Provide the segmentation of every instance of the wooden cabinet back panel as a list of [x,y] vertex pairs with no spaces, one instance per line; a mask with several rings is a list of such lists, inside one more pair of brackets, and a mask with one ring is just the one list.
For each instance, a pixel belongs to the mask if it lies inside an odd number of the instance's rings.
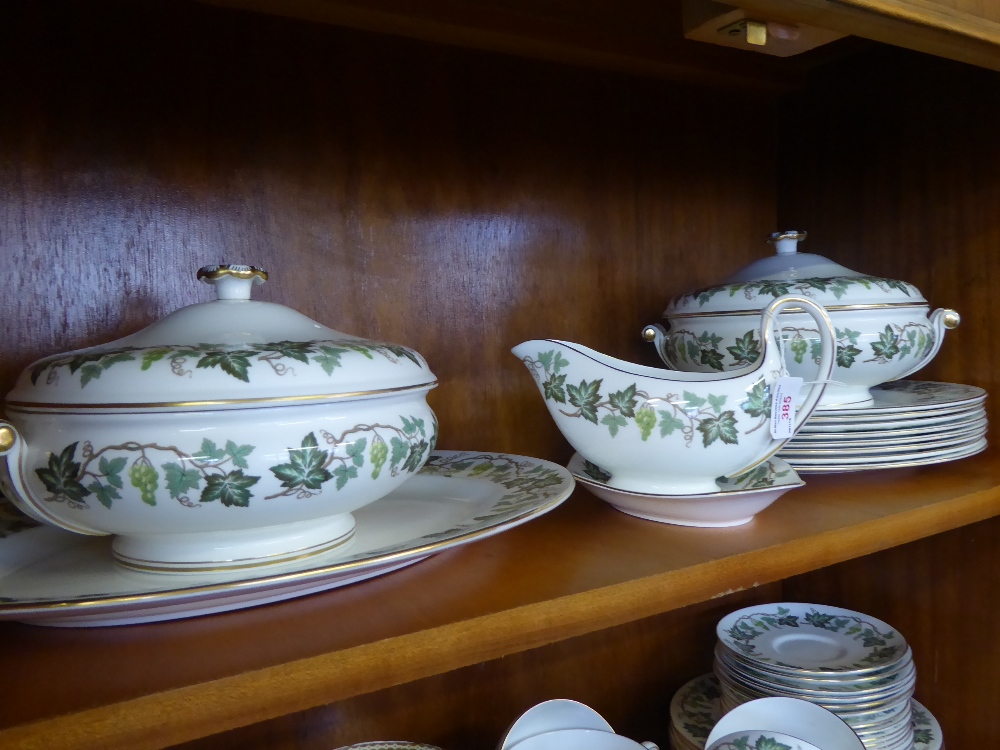
[[545,64],[193,4],[97,2],[41,6],[27,2],[3,6],[3,26],[11,38],[0,49],[6,69],[19,71],[5,87],[0,115],[0,226],[9,294],[1,295],[0,389],[9,390],[18,371],[36,357],[100,342],[134,331],[179,306],[213,298],[212,290],[193,281],[197,267],[226,260],[260,263],[274,274],[258,297],[286,304],[340,331],[408,344],[426,356],[442,385],[430,397],[441,421],[441,448],[503,449],[565,461],[568,455],[530,380],[508,349],[528,337],[572,339],[636,361],[656,362],[638,331],[659,316],[670,295],[710,281],[760,252],[775,215],[773,124],[767,100]]

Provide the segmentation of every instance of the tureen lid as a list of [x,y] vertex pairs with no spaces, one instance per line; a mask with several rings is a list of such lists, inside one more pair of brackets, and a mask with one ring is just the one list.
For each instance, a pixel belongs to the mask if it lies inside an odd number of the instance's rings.
[[664,314],[668,316],[681,314],[758,311],[774,298],[787,294],[800,294],[811,298],[830,309],[876,305],[927,305],[926,300],[916,288],[906,282],[863,274],[845,267],[823,256],[798,252],[797,244],[806,238],[807,232],[792,231],[772,233],[768,241],[775,245],[776,255],[759,259],[733,274],[720,284],[680,296],[671,302]]
[[135,408],[229,408],[277,405],[348,398],[357,399],[433,387],[437,383],[422,356],[407,347],[369,340],[332,330],[285,306],[251,299],[251,288],[267,280],[267,272],[247,265],[223,265],[200,268],[197,278],[216,287],[217,300],[182,307],[139,332],[102,345],[43,358],[24,371],[7,397],[7,406]]

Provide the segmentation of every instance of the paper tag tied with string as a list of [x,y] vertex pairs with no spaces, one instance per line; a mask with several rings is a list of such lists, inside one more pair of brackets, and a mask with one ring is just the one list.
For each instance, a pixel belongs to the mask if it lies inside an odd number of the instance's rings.
[[802,377],[782,376],[777,379],[772,387],[771,434],[774,439],[787,439],[793,437],[796,411],[795,403],[804,381]]

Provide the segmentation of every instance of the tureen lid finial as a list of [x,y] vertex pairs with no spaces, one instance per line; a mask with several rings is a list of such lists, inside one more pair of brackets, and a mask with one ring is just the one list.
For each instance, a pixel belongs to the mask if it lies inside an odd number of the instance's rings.
[[807,232],[794,230],[779,232],[774,232],[768,237],[768,242],[773,243],[778,254],[782,255],[796,253],[798,242],[805,240],[807,237]]
[[219,300],[249,300],[251,296],[251,289],[254,284],[262,284],[267,280],[268,276],[267,272],[260,268],[248,265],[234,264],[204,266],[197,272],[197,278],[209,284],[216,286],[217,295]]

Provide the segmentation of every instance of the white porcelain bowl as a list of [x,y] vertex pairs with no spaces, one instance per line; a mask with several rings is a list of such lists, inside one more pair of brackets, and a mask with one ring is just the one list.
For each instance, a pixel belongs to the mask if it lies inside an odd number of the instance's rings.
[[355,524],[350,512],[385,496],[420,469],[435,445],[438,426],[425,395],[437,383],[421,356],[403,347],[365,340],[331,330],[283,306],[250,300],[250,286],[267,275],[248,266],[203,269],[202,277],[218,286],[219,300],[183,308],[141,332],[106,345],[43,359],[24,372],[6,401],[8,421],[0,421],[0,483],[13,502],[36,519],[84,534],[114,534],[113,552],[122,563],[145,570],[178,571],[261,565],[315,553],[349,542]]
[[769,731],[748,730],[733,733],[719,738],[707,746],[707,750],[827,750],[826,747],[818,746],[784,733]]

